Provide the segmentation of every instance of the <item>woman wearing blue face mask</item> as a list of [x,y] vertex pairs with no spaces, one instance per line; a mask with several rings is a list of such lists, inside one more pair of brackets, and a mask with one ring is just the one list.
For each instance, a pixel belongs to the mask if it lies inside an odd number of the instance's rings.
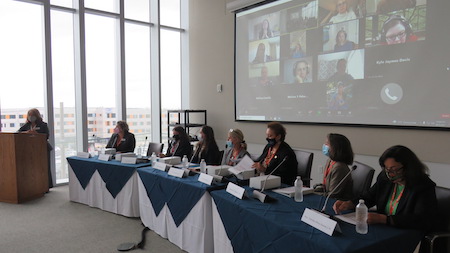
[[429,178],[428,169],[409,148],[398,145],[390,148],[385,151],[379,159],[379,163],[382,168],[382,172],[378,175],[376,183],[372,186],[366,194],[350,201],[336,201],[333,207],[336,213],[355,208],[359,198],[364,199],[366,204],[369,208],[376,205],[377,211],[368,213],[368,224],[385,224],[401,228],[428,230],[433,226],[436,217],[437,203],[435,189],[436,184]]
[[[295,153],[289,145],[284,141],[286,136],[286,130],[283,125],[277,122],[272,122],[267,125],[266,134],[266,139],[268,143],[265,147],[261,156],[257,159],[252,167],[256,169],[259,172],[267,175],[273,172],[273,175],[281,176],[281,182],[286,184],[293,185],[297,175],[297,161]],[[275,167],[278,170],[274,171]]]
[[336,187],[350,171],[349,167],[353,162],[354,154],[349,140],[344,136],[340,134],[330,133],[327,137],[325,144],[323,144],[322,150],[323,154],[329,157],[326,163],[323,180],[323,191],[327,197],[329,193],[334,192],[329,197],[334,198],[348,200],[353,198],[352,193],[352,189],[353,185],[351,177],[347,177],[337,189]]
[[237,129],[230,129],[228,136],[227,143],[227,147],[222,158],[222,160],[221,164],[224,165],[228,165],[233,166],[237,164],[245,155],[250,155],[247,151],[247,144],[245,143],[244,136],[241,130]]

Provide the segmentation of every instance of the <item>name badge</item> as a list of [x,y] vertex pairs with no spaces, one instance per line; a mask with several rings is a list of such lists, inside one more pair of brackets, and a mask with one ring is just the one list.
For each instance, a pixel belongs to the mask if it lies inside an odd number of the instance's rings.
[[155,169],[163,171],[166,171],[167,165],[165,163],[159,162],[154,162],[154,164],[152,164],[152,167]]
[[168,175],[175,176],[173,177],[183,178],[184,172],[184,170],[175,168],[173,167],[171,167],[168,172]]
[[242,199],[244,195],[245,191],[245,189],[233,183],[229,182],[227,186],[226,191],[232,195],[240,199]]
[[98,158],[98,160],[104,161],[108,161],[111,160],[111,155],[107,154],[100,154]]
[[137,158],[135,157],[122,157],[121,162],[121,163],[128,164],[136,164]]
[[213,181],[213,176],[205,174],[206,173],[201,173],[198,179],[198,181],[208,185],[211,185]]

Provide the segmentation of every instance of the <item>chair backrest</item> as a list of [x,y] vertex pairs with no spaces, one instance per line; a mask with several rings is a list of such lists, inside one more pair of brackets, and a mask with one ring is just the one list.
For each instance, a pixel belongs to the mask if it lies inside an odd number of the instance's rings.
[[351,172],[351,174],[353,182],[353,194],[355,198],[357,198],[363,194],[368,191],[371,185],[373,177],[375,170],[371,167],[365,164],[356,161],[355,160],[353,165],[357,165],[357,168]]
[[450,216],[449,218],[450,210],[450,189],[438,186],[436,186],[436,195],[438,207],[438,211],[439,223],[442,226],[438,229],[448,232],[450,232]]
[[147,152],[147,156],[151,156],[151,155],[154,151],[156,155],[160,154],[160,152],[161,154],[164,146],[164,143],[154,143],[150,142],[148,148]]
[[298,164],[297,169],[297,175],[302,177],[303,185],[309,187],[310,187],[311,178],[311,170],[313,161],[314,153],[309,152],[301,150],[294,150],[294,152],[296,156]]

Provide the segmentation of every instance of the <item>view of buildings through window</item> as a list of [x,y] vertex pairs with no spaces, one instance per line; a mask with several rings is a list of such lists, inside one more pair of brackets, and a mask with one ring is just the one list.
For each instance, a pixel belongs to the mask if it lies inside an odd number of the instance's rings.
[[[45,121],[53,124],[50,129],[54,139],[55,174],[57,183],[68,181],[68,169],[65,157],[76,155],[78,142],[87,140],[89,151],[93,152],[105,146],[118,120],[126,120],[137,139],[135,152],[145,152],[146,146],[152,139],[151,86],[160,84],[151,82],[151,68],[152,58],[150,47],[159,43],[151,38],[151,29],[159,29],[150,23],[151,0],[124,1],[125,12],[124,33],[119,33],[120,21],[118,16],[104,16],[92,10],[85,13],[85,28],[80,30],[85,32],[85,57],[87,121],[87,132],[80,138],[77,134],[77,121],[79,121],[76,104],[77,97],[76,86],[80,75],[76,70],[77,59],[74,40],[79,39],[74,21],[75,10],[71,0],[51,0],[51,41],[45,37],[43,4],[39,2],[3,0],[0,3],[0,28],[3,32],[3,38],[0,42],[0,69],[2,69],[0,77],[0,108],[2,132],[15,132],[25,123],[27,111],[31,108],[37,108],[41,113]],[[162,141],[167,142],[167,126],[166,111],[172,109],[181,109],[181,47],[180,0],[169,0],[160,5],[161,33],[160,59],[161,81],[161,127]],[[84,0],[86,7],[119,14],[118,1],[108,1]],[[45,43],[51,44],[51,82],[46,81]],[[46,102],[49,97],[53,103],[53,115],[49,118]],[[124,41],[123,59],[120,58],[120,41]],[[126,111],[126,118],[120,117],[118,107]]]

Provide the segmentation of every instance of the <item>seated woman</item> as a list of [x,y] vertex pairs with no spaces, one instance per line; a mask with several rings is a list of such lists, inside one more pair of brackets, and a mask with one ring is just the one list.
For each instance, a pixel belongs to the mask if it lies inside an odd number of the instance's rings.
[[219,149],[215,140],[214,133],[213,129],[209,126],[203,126],[200,131],[200,135],[198,136],[199,142],[197,143],[193,158],[192,159],[192,163],[200,163],[201,159],[205,159],[206,164],[211,165],[219,165],[221,157],[220,158],[220,153]]
[[[259,172],[267,175],[273,172],[273,175],[281,176],[281,182],[292,186],[297,176],[297,161],[295,153],[289,145],[284,141],[286,136],[286,130],[283,125],[277,122],[272,122],[267,125],[266,134],[266,139],[268,143],[265,147],[262,154],[251,167],[255,168]],[[276,168],[278,169],[274,172],[272,171]]]
[[226,165],[235,166],[245,155],[249,155],[250,156],[248,152],[247,151],[247,145],[244,140],[244,136],[241,130],[237,129],[231,129],[228,134],[227,147],[222,158],[222,162],[221,163],[222,165]]
[[[397,145],[389,148],[382,155],[378,161],[383,170],[379,175],[376,182],[365,195],[360,198],[365,200],[367,207],[377,206],[377,212],[368,212],[368,224],[385,224],[399,228],[428,230],[432,227],[437,208],[437,203],[435,189],[435,184],[429,177],[427,168],[410,149],[404,146]],[[336,201],[333,208],[337,214],[345,210],[354,209],[359,199],[355,199],[350,201]]]
[[162,154],[162,153],[158,156],[163,157],[167,157],[174,156],[183,157],[185,154],[188,158],[191,156],[192,152],[192,146],[191,146],[189,138],[183,127],[179,126],[176,126],[172,131],[173,136],[172,139],[173,139],[169,144],[166,154]]
[[134,151],[136,142],[134,134],[130,133],[128,124],[124,121],[118,121],[115,128],[114,127],[114,132],[111,137],[107,144],[106,148],[115,148],[117,153],[135,152]]
[[351,175],[349,176],[336,188],[338,185],[350,171],[348,165],[353,164],[354,154],[350,142],[346,137],[340,134],[331,133],[327,135],[326,143],[323,145],[322,150],[323,154],[329,157],[326,163],[323,181],[323,191],[325,196],[333,192],[329,197],[334,198],[348,200],[353,198],[352,190],[353,186]]

